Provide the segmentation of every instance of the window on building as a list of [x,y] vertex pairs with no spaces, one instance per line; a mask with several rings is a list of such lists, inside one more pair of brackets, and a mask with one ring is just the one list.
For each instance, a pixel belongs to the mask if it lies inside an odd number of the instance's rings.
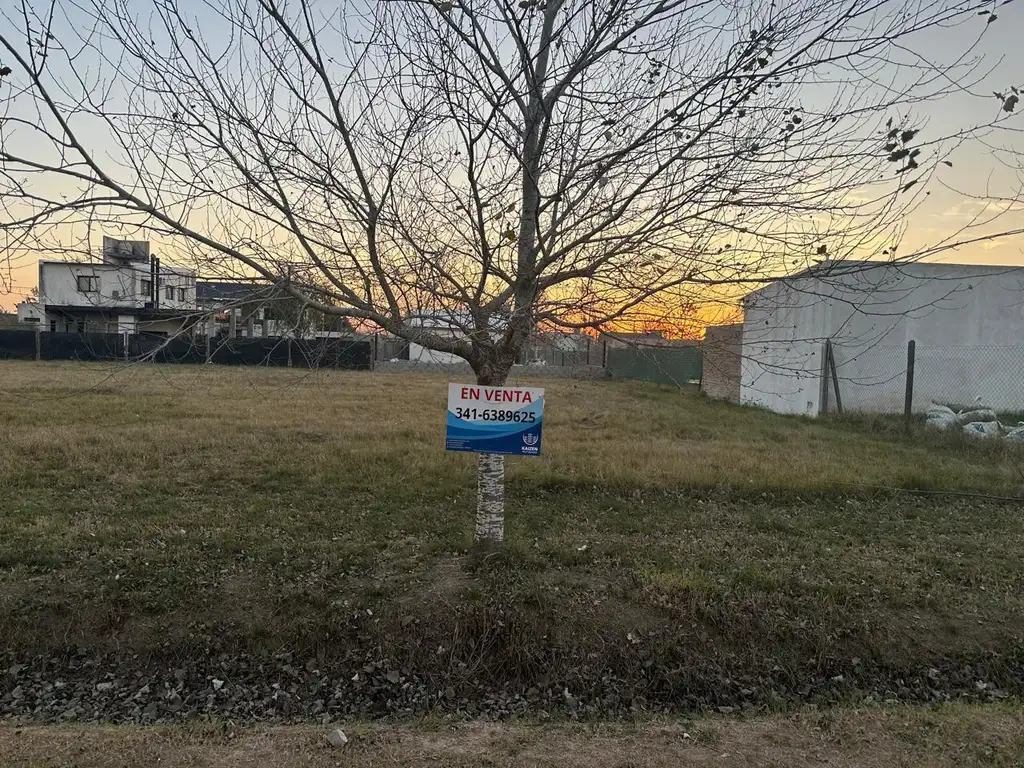
[[151,296],[152,288],[152,280],[141,280],[141,292],[143,296],[147,298]]
[[167,286],[165,290],[165,298],[170,301],[173,301],[175,297],[175,290],[173,286]]
[[184,302],[187,300],[186,295],[186,288],[182,287],[178,289],[178,298],[180,302]]
[[99,291],[99,277],[92,275],[81,275],[77,277],[77,287],[79,292],[84,293],[95,293]]

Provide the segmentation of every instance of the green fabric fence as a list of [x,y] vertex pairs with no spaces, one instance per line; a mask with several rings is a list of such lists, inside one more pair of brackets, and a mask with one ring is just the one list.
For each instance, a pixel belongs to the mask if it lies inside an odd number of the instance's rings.
[[694,385],[700,382],[702,367],[702,351],[698,342],[686,346],[674,347],[630,347],[609,349],[607,353],[607,369],[610,375],[623,378],[643,380],[679,386]]

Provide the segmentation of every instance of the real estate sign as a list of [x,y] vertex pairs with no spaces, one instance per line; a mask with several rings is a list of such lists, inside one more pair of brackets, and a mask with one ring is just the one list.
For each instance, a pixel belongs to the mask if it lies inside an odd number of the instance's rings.
[[446,450],[538,456],[540,452],[541,444],[544,389],[525,387],[494,387],[449,383],[446,440]]

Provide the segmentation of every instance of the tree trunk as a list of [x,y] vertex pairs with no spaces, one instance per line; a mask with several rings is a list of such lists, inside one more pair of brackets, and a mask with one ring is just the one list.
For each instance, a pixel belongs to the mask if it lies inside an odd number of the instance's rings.
[[504,538],[504,456],[500,454],[483,453],[478,455],[478,499],[475,535],[475,543],[479,548],[497,548],[502,545]]
[[[496,549],[502,546],[504,539],[504,456],[500,454],[483,453],[478,455],[478,469],[477,473],[478,491],[475,533],[475,545],[482,549]],[[475,364],[477,383],[483,386],[500,386],[504,385],[511,367],[511,359],[487,357]]]

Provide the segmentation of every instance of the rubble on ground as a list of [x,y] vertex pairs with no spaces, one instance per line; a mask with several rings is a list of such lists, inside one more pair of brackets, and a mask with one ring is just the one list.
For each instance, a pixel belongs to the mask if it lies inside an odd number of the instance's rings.
[[968,411],[954,411],[950,406],[931,402],[926,414],[926,425],[941,430],[947,430],[959,427],[969,436],[982,438],[995,437],[1013,440],[1024,440],[1024,421],[1014,426],[1001,424],[997,419],[997,415],[992,408],[977,406]]

